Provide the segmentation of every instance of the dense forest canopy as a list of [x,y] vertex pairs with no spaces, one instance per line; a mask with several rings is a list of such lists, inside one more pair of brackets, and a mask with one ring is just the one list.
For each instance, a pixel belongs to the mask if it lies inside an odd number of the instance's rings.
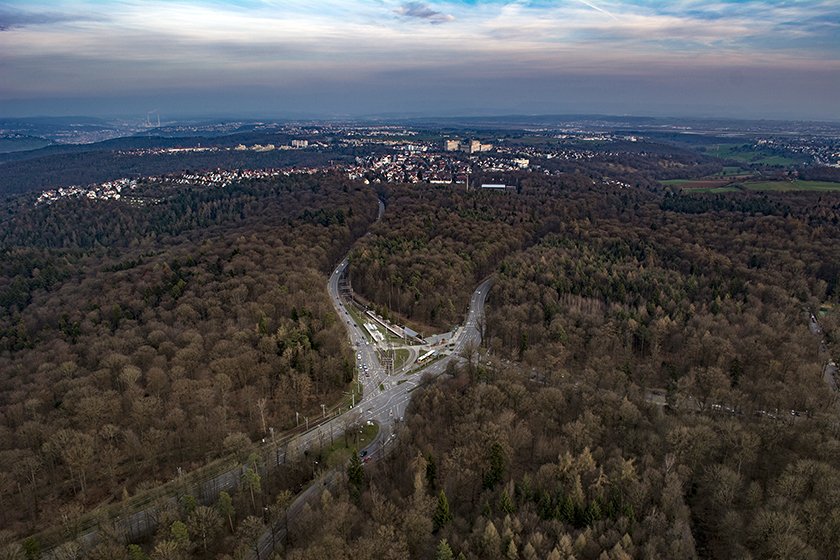
[[[357,453],[338,480],[291,518],[275,558],[375,558],[621,560],[629,558],[840,558],[838,408],[822,369],[840,347],[840,195],[808,193],[672,194],[639,165],[620,186],[608,179],[613,163],[570,167],[559,176],[513,173],[498,177],[514,188],[499,192],[419,185],[362,186],[334,176],[296,177],[214,190],[138,187],[134,204],[72,200],[36,207],[11,198],[1,210],[0,369],[2,486],[5,524],[22,533],[43,523],[57,507],[115,500],[171,476],[173,466],[194,467],[240,442],[292,424],[296,412],[337,397],[352,375],[352,356],[324,289],[333,264],[349,250],[352,289],[385,315],[430,334],[462,322],[473,289],[484,277],[493,276],[478,356],[417,391],[388,457],[363,466]],[[248,549],[265,529],[245,478],[240,493],[203,509],[187,502],[169,512],[145,550],[154,558],[232,558]],[[279,482],[261,489],[266,516],[282,515],[293,499]],[[144,558],[113,538],[97,547],[96,558]],[[298,484],[315,474],[311,460],[287,476]],[[375,222],[377,195],[388,203],[384,218]]]
[[396,452],[366,471],[360,495],[351,484],[323,494],[320,501],[293,523],[286,558],[297,560],[337,559],[424,558],[594,560],[724,558],[838,558],[840,477],[836,421],[772,419],[718,414],[681,413],[621,395],[622,387],[595,386],[584,379],[555,373],[532,382],[520,367],[498,362],[453,372],[453,378],[435,383],[414,400]]
[[[496,271],[483,330],[491,366],[471,367],[430,388],[414,403],[398,452],[372,472],[360,502],[352,500],[352,488],[324,498],[296,534],[291,558],[374,557],[392,537],[410,557],[464,558],[836,558],[840,519],[836,403],[822,373],[826,362],[838,353],[840,198],[836,195],[784,194],[680,195],[692,205],[669,203],[673,195],[658,189],[606,189],[569,178],[521,180],[517,193],[453,193],[432,188],[388,189],[392,207],[412,209],[408,216],[376,226],[387,231],[365,239],[355,253],[354,273],[366,298],[418,322],[441,320],[437,309],[460,308],[481,276]],[[328,533],[313,537],[305,528],[319,517],[358,519],[364,523],[331,524]],[[810,312],[818,315],[822,330],[817,337],[808,327]],[[457,224],[456,233],[441,224],[442,215]],[[333,547],[348,540],[354,544],[346,553]],[[482,258],[489,251],[495,259],[488,268]],[[459,242],[468,240],[475,251],[464,251]],[[440,518],[444,495],[448,514]],[[401,512],[392,519],[382,511]]]
[[[395,185],[385,188],[382,195],[387,201],[389,209],[383,219],[351,252],[351,282],[355,290],[384,309],[430,328],[448,328],[461,319],[470,293],[479,280],[494,271],[503,257],[524,248],[569,217],[587,211],[582,207],[567,207],[552,189],[522,189],[521,194],[467,191],[432,187]],[[570,174],[559,180],[559,193],[585,192],[593,184],[589,178],[579,174]],[[533,180],[523,175],[522,183],[529,186]]]
[[175,189],[156,193],[156,203],[142,206],[77,199],[33,207],[11,199],[6,206],[20,205],[3,218],[0,252],[0,460],[3,503],[0,525],[23,532],[56,521],[60,506],[71,503],[84,508],[116,499],[172,477],[176,467],[187,470],[227,450],[232,437],[248,440],[266,436],[268,427],[280,429],[295,425],[295,411],[306,414],[338,399],[353,375],[352,355],[342,326],[328,298],[325,279],[334,265],[377,216],[376,194],[335,176],[294,176],[283,180],[247,183],[217,190]]

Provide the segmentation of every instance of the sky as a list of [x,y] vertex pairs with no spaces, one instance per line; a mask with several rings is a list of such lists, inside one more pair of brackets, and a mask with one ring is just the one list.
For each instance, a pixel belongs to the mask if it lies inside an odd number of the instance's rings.
[[164,119],[192,116],[292,117],[425,116],[516,114],[591,114],[840,120],[840,0],[792,1],[516,0],[407,1],[397,0],[19,0],[0,2],[0,116],[57,115],[140,115],[156,109]]

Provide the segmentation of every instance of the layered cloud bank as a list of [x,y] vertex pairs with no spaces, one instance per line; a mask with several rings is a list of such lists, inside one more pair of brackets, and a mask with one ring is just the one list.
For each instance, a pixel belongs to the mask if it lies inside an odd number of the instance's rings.
[[813,118],[840,118],[836,101],[840,96],[840,5],[833,2],[678,2],[536,1],[395,2],[386,0],[262,1],[29,1],[7,2],[0,10],[0,101],[11,113],[84,109],[86,102],[107,112],[134,112],[151,103],[176,111],[221,111],[363,113],[392,112],[438,113],[511,111],[542,112],[598,111],[661,114],[728,114]]

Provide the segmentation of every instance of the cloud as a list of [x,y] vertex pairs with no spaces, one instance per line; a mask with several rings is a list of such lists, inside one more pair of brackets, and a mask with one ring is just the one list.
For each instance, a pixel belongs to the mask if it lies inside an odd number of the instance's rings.
[[43,25],[83,21],[92,21],[96,19],[89,16],[82,16],[77,14],[53,12],[36,12],[12,9],[7,7],[0,7],[0,31],[7,31],[11,29],[39,25]]
[[[760,0],[678,0],[669,3],[639,0],[318,0],[108,0],[0,0],[0,24],[9,28],[0,34],[0,112],[8,100],[67,95],[124,96],[188,86],[209,91],[217,87],[221,76],[247,90],[257,90],[303,107],[353,86],[361,108],[376,99],[397,105],[400,98],[418,100],[399,84],[416,84],[419,75],[430,85],[474,91],[476,80],[490,88],[510,83],[530,88],[523,99],[552,98],[560,83],[571,89],[575,84],[648,83],[653,91],[691,76],[727,76],[753,69],[758,77],[804,72],[802,98],[820,95],[837,98],[840,87],[840,5],[837,0],[804,0],[800,3]],[[392,101],[383,93],[374,95],[378,88],[396,95]],[[340,107],[342,97],[337,94],[331,106]],[[765,88],[768,99],[774,88]]]
[[410,18],[422,19],[434,24],[439,24],[449,22],[455,20],[454,16],[434,10],[428,5],[421,2],[412,1],[403,3],[400,7],[395,10],[397,14],[403,17]]

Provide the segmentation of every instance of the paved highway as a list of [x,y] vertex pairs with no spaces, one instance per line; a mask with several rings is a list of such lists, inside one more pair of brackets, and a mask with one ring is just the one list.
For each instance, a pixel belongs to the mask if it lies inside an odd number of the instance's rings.
[[[443,373],[451,360],[463,360],[462,355],[469,345],[478,346],[481,340],[479,327],[482,323],[487,294],[493,283],[492,277],[483,281],[473,293],[464,326],[457,331],[452,347],[442,358],[412,373],[401,373],[389,377],[386,390],[379,390],[379,383],[385,384],[387,375],[379,363],[372,343],[368,344],[363,329],[346,312],[345,303],[341,297],[338,288],[339,280],[346,270],[347,262],[345,258],[330,276],[329,291],[337,311],[345,317],[345,322],[351,342],[358,347],[361,360],[373,365],[370,379],[362,382],[365,389],[363,397],[354,409],[348,410],[323,425],[300,436],[299,443],[294,449],[290,446],[288,453],[299,452],[319,443],[318,438],[331,431],[340,437],[346,428],[358,422],[373,421],[381,427],[376,438],[365,450],[366,456],[374,460],[383,455],[388,445],[395,441],[395,424],[403,418],[414,389],[430,376],[434,377]],[[333,471],[324,474],[296,498],[289,508],[288,518],[294,518],[310,500],[316,500],[324,488],[335,489],[340,480],[340,473]],[[281,542],[285,534],[285,519],[276,519],[259,540],[259,559],[269,558],[276,542]],[[277,462],[285,461],[286,451],[278,449]],[[258,558],[255,552],[250,558]]]
[[[346,273],[348,262],[346,257],[338,265],[328,280],[328,290],[337,313],[343,320],[356,355],[360,382],[363,388],[362,399],[353,407],[318,427],[303,434],[286,450],[276,450],[276,463],[285,462],[286,454],[299,453],[329,438],[343,435],[345,429],[357,423],[370,421],[378,424],[380,429],[376,438],[365,450],[366,457],[376,460],[395,439],[395,425],[403,419],[413,391],[426,379],[442,374],[451,360],[463,360],[462,355],[469,346],[478,347],[481,341],[480,326],[483,322],[485,301],[493,282],[492,277],[485,279],[476,289],[471,298],[464,326],[458,330],[447,348],[439,351],[442,356],[427,366],[407,373],[408,365],[389,377],[378,359],[375,344],[369,340],[362,325],[358,325],[348,311],[340,292],[339,286]],[[293,501],[287,513],[288,518],[292,518],[299,513],[307,502],[317,498],[324,488],[334,489],[340,480],[340,473],[334,471],[325,473]],[[259,540],[258,549],[251,557],[262,559],[269,558],[275,543],[285,536],[285,519],[276,519]],[[384,204],[380,201],[379,218],[384,210]]]

